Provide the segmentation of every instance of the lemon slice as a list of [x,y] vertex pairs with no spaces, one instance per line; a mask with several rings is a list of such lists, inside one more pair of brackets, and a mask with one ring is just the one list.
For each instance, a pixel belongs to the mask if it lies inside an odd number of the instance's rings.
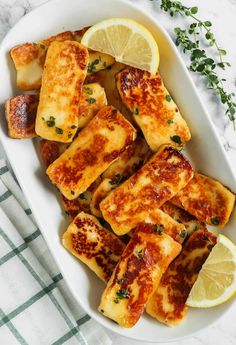
[[192,288],[186,303],[188,306],[202,308],[207,308],[216,306],[226,301],[235,294],[236,290],[236,246],[226,237],[222,235],[218,235],[217,243],[212,250],[201,270],[195,283]]
[[140,69],[148,71],[152,74],[156,74],[159,64],[159,53],[157,44],[151,33],[143,26],[133,20],[125,18],[112,18],[99,22],[88,29],[82,38],[81,43],[87,47],[96,51],[112,55],[117,61]]

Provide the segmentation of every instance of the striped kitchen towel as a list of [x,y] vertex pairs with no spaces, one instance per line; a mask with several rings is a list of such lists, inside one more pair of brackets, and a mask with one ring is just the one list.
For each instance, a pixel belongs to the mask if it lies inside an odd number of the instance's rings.
[[58,344],[77,345],[108,345],[112,343],[101,326],[91,319],[76,302],[70,293],[62,276],[58,269],[36,224],[33,216],[20,188],[7,167],[5,160],[0,160],[0,344],[7,345],[19,344],[40,345]]

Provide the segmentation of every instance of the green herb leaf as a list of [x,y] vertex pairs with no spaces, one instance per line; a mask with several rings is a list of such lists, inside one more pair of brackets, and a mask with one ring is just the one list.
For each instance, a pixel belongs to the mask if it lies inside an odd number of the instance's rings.
[[212,219],[211,217],[211,223],[214,225],[219,225],[220,221],[221,220],[217,217],[213,217]]
[[187,237],[187,233],[186,229],[183,229],[180,234],[180,237],[184,239]]
[[63,130],[61,128],[57,127],[55,127],[55,129],[56,133],[61,135],[62,133],[63,135]]
[[166,99],[169,103],[172,99],[170,95],[166,95],[165,99]]
[[46,121],[47,126],[50,127],[54,127],[55,125],[55,117],[54,116],[50,116],[49,118],[50,119]]
[[118,284],[122,284],[124,281],[123,277],[122,279],[118,279],[117,282]]
[[88,64],[88,70],[87,68],[88,73],[94,73],[96,70],[96,65],[99,64],[99,59],[95,59],[95,60]]
[[129,297],[129,293],[128,288],[124,289],[121,289],[116,292],[117,297],[120,299],[128,299]]
[[116,185],[120,184],[123,178],[123,175],[122,175],[118,173],[119,174],[117,174],[114,176],[116,177],[111,180],[108,182],[112,185]]
[[86,200],[86,195],[85,197],[84,193],[81,193],[79,196],[80,199],[82,200]]
[[168,124],[173,124],[174,122],[174,121],[170,119],[168,120],[167,121]]
[[83,89],[83,90],[86,94],[91,95],[93,94],[93,90],[89,87],[84,86]]
[[88,103],[91,104],[95,103],[96,101],[96,99],[91,97],[90,96],[87,100]]
[[133,110],[133,114],[136,115],[140,114],[139,113],[139,110],[136,106]]
[[119,299],[117,298],[115,298],[114,301],[114,303],[118,304],[119,303]]
[[138,258],[143,259],[143,251],[141,248],[140,250],[135,252],[135,254]]
[[[226,50],[220,48],[215,36],[211,29],[212,29],[212,24],[209,20],[204,21],[196,16],[198,10],[197,6],[191,7],[184,6],[180,1],[162,0],[160,7],[164,12],[169,12],[170,16],[180,15],[192,18],[193,21],[186,30],[176,27],[174,30],[176,34],[176,45],[182,47],[184,53],[189,53],[190,61],[189,69],[193,72],[199,73],[207,80],[207,87],[215,92],[226,109],[226,114],[235,127],[236,111],[236,103],[234,99],[234,94],[226,90],[223,84],[224,78],[221,78],[217,73],[218,68],[223,69],[226,67],[230,66],[229,62],[223,60],[223,57],[227,54]],[[217,52],[219,61],[208,56],[207,51],[204,50],[206,45],[210,47],[214,47],[215,51]],[[210,52],[210,56],[215,55]]]
[[182,142],[180,136],[176,135],[172,136],[169,138],[174,142],[180,145],[182,144]]
[[72,125],[71,128],[72,129],[76,129],[78,127],[76,125]]
[[153,230],[158,233],[158,235],[162,236],[160,235],[162,235],[164,226],[162,224],[159,226],[156,224],[152,224]]

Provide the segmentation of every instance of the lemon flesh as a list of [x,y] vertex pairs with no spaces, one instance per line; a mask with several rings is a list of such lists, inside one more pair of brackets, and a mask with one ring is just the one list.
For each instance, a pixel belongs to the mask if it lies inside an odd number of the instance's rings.
[[159,53],[157,44],[153,36],[145,27],[130,19],[122,18],[112,18],[98,23],[88,29],[82,38],[81,43],[87,47],[96,51],[112,55],[116,61],[150,72],[152,74],[156,74],[159,64]]
[[186,303],[189,307],[206,308],[216,306],[225,302],[235,294],[236,290],[236,246],[226,237],[220,234],[217,239],[217,243],[212,250],[201,270],[195,283],[192,288]]

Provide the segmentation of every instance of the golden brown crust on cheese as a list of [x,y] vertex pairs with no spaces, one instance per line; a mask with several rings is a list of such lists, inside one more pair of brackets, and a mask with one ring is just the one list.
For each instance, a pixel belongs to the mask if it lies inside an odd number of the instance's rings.
[[63,236],[62,242],[65,248],[67,249],[75,256],[83,262],[101,278],[104,282],[108,281],[124,249],[125,245],[113,234],[101,226],[97,219],[93,216],[81,212],[72,222]]
[[52,182],[57,186],[67,199],[75,199],[79,194],[83,193],[112,162],[119,157],[122,152],[132,143],[136,136],[135,130],[124,118],[117,110],[110,106],[106,106],[98,112],[98,113],[80,133],[67,150],[47,169],[47,173]]
[[134,118],[138,125],[142,130],[146,140],[152,150],[155,151],[163,144],[170,144],[177,147],[190,140],[191,136],[189,129],[185,121],[182,117],[176,105],[168,93],[159,74],[152,76],[147,72],[134,68],[129,67],[117,74],[117,87],[122,100],[129,110],[134,114]]
[[52,163],[66,150],[67,146],[65,144],[52,141],[49,141],[45,139],[41,139],[39,142],[39,153],[44,165],[45,165],[46,168]]
[[111,190],[115,188],[126,179],[132,175],[143,163],[146,160],[150,157],[150,151],[145,141],[142,137],[138,137],[120,156],[117,160],[108,167],[102,175],[103,180],[93,194],[91,204],[91,213],[98,217],[103,217],[99,207],[100,203],[108,194]]
[[159,150],[141,169],[116,189],[110,192],[110,194],[101,202],[100,206],[103,216],[117,234],[121,235],[129,232],[138,222],[143,221],[148,217],[150,213],[155,211],[165,202],[170,199],[181,189],[186,185],[193,175],[192,167],[185,157],[177,150],[170,146],[163,145]]
[[38,95],[21,95],[10,99],[6,102],[5,106],[6,110],[5,112],[6,118],[8,125],[8,133],[10,137],[15,138],[32,138],[38,136],[35,132],[35,121],[38,103]]
[[88,214],[91,214],[90,208],[91,196],[91,192],[89,191],[85,191],[85,192],[81,194],[78,198],[71,200],[69,200],[66,198],[61,194],[61,201],[64,209],[67,214],[73,219],[77,216],[79,212],[84,212]]
[[[15,47],[11,49],[10,54],[15,66],[17,73],[17,87],[23,90],[35,90],[40,88],[41,84],[41,80],[48,47],[49,47],[52,42],[57,41],[62,42],[67,40],[80,42],[84,32],[89,28],[87,27],[80,30],[72,32],[70,31],[63,32],[58,34],[42,40],[36,43],[26,43]],[[90,51],[89,59],[89,63],[92,74],[93,73],[109,66],[115,62],[114,58],[106,54]]]
[[172,262],[162,277],[160,283],[152,296],[148,301],[146,309],[147,313],[154,317],[159,321],[171,326],[176,325],[182,321],[186,314],[187,307],[185,303],[192,287],[197,278],[198,274],[207,258],[212,248],[216,242],[216,236],[206,230],[198,230],[192,234],[183,246],[183,249],[179,256]]
[[223,227],[228,221],[234,206],[235,200],[235,195],[232,193],[218,181],[204,175],[195,172],[193,179],[187,184],[185,188],[178,193],[171,201],[175,204],[183,208],[193,215],[198,219],[203,222],[207,224],[212,225]]
[[171,217],[178,222],[183,224],[185,227],[187,231],[187,235],[189,236],[190,235],[195,231],[200,229],[205,230],[207,229],[205,223],[201,222],[195,217],[189,213],[185,210],[173,204],[169,201],[165,202],[160,208],[162,211],[166,213]]
[[100,109],[107,105],[106,95],[104,89],[97,83],[93,83],[91,84],[87,84],[83,86],[82,95],[79,103],[78,122],[78,128],[84,128],[88,123],[96,114]]
[[151,156],[151,152],[145,140],[139,135],[136,140],[124,151],[116,161],[109,166],[103,174],[102,177],[111,179],[115,182],[118,181],[119,183],[123,180],[129,177],[141,167],[144,162],[148,160]]
[[38,135],[46,139],[62,142],[71,142],[78,128],[78,119],[79,103],[82,92],[82,87],[86,74],[88,59],[88,51],[79,42],[67,41],[62,42],[54,41],[50,46],[48,50],[45,66],[42,78],[42,84],[38,109],[37,113],[35,130]]
[[154,231],[153,226],[149,224],[140,223],[135,230],[131,239],[122,254],[120,260],[113,273],[102,296],[99,307],[99,311],[116,322],[123,327],[133,327],[137,322],[143,312],[148,299],[155,290],[163,273],[166,269],[171,261],[178,255],[182,246],[165,234],[160,235]]
[[107,96],[107,100],[109,105],[112,105],[120,111],[125,117],[130,122],[135,126],[137,127],[137,126],[135,122],[131,113],[124,104],[121,99],[118,91],[116,85],[116,74],[126,67],[125,65],[117,62],[116,62],[108,68],[100,71],[91,75],[87,76],[86,81],[86,83],[93,82],[97,82],[103,86],[104,88]]

